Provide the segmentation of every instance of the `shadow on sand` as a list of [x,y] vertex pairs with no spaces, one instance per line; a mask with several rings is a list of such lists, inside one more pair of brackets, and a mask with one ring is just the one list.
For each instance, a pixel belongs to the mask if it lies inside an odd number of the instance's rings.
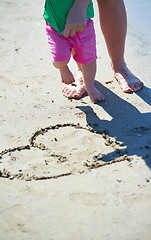
[[[97,82],[97,88],[102,90],[101,91],[105,96],[106,101],[97,104],[102,108],[112,117],[111,121],[101,119],[97,116],[92,107],[88,106],[77,106],[80,110],[84,112],[86,116],[86,120],[88,125],[95,130],[104,131],[102,130],[107,130],[110,137],[116,137],[118,141],[121,141],[125,147],[125,151],[128,156],[132,156],[135,155],[143,158],[149,168],[151,169],[151,113],[142,113],[135,107],[133,105],[122,99],[110,90],[101,84]],[[151,89],[145,87],[136,94],[147,103],[151,106]],[[117,158],[116,152],[112,152],[102,157],[101,161],[102,160],[107,162]]]

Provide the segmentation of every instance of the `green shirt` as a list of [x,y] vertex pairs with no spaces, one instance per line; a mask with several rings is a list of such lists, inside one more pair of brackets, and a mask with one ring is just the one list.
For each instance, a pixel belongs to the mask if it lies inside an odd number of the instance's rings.
[[[45,21],[51,25],[59,34],[64,34],[62,33],[65,28],[68,13],[73,4],[75,0],[45,0],[45,4],[43,18],[44,16]],[[88,6],[86,16],[88,18],[93,18],[94,16],[94,12],[93,5],[92,1],[91,1]]]

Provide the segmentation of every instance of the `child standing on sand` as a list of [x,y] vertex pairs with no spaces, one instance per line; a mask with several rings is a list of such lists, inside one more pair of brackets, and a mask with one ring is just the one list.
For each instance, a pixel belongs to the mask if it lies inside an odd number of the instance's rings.
[[[48,38],[48,42],[50,45],[50,49],[52,56],[53,61],[53,65],[60,71],[62,82],[66,84],[71,84],[75,82],[74,76],[68,67],[68,63],[72,53],[72,55],[78,66],[78,70],[82,73],[82,77],[84,81],[85,86],[85,90],[86,90],[92,102],[99,102],[104,100],[104,96],[95,88],[94,83],[95,76],[96,72],[96,58],[97,60],[96,51],[96,43],[95,32],[93,22],[91,18],[94,17],[94,12],[92,0],[88,6],[86,15],[87,23],[85,30],[81,32],[77,32],[74,36],[69,35],[67,38],[63,36],[63,32],[65,28],[68,13],[74,2],[74,0],[45,0],[44,14],[43,15],[46,22],[46,31]],[[75,95],[71,97],[76,97],[76,95]]]

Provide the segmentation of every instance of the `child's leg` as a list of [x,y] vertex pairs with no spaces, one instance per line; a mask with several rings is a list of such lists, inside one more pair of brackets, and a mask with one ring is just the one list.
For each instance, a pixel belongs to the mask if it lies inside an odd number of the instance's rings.
[[75,80],[72,74],[67,65],[70,59],[71,55],[71,44],[68,40],[68,39],[61,35],[57,33],[57,32],[50,24],[46,23],[46,31],[48,38],[48,42],[50,45],[50,49],[52,56],[53,61],[53,65],[58,69],[60,70],[61,78],[63,83],[68,84],[70,84],[74,82]]
[[63,96],[67,97],[68,98],[74,98],[78,99],[80,98],[86,93],[85,86],[84,82],[83,77],[81,66],[81,64],[76,62],[77,64],[78,69],[75,79],[75,83],[64,87],[62,90]]
[[[104,96],[95,88],[94,83],[95,76],[96,72],[96,57],[97,59],[96,52],[96,43],[95,32],[93,24],[93,22],[90,18],[87,22],[87,25],[83,33],[77,33],[75,37],[75,42],[74,47],[75,53],[73,57],[75,61],[81,63],[78,67],[82,72],[83,77],[81,80],[81,89],[79,90],[86,90],[92,102],[99,102],[103,100],[104,100]],[[66,92],[68,97],[69,97],[67,90]],[[72,96],[74,97],[76,95],[72,95],[71,98]],[[78,98],[79,96],[81,94],[78,94]]]
[[68,67],[68,65],[67,65],[69,61],[69,60],[67,61],[53,61],[53,65],[58,69],[59,69],[61,77],[62,82],[66,84],[70,84],[74,82],[75,82],[75,80],[72,73]]
[[[62,90],[63,95],[68,98],[81,98],[82,96],[86,91],[84,87],[84,84],[82,71],[81,64],[77,62],[76,62],[78,69],[75,80],[75,84],[73,86],[72,83],[69,87],[65,86]],[[75,52],[73,48],[70,55],[74,56]]]
[[103,101],[104,99],[104,95],[99,92],[94,85],[94,83],[96,72],[96,61],[93,62],[88,64],[81,64],[82,71],[85,85],[85,88],[90,98],[93,103]]
[[[63,96],[67,97],[68,98],[81,98],[82,96],[86,91],[84,87],[84,84],[82,71],[81,64],[77,62],[76,63],[78,68],[78,72],[77,72],[75,80],[75,84],[72,84],[68,86],[70,87],[65,86],[62,90]],[[75,50],[72,48],[71,54],[72,56],[73,57],[75,53]]]

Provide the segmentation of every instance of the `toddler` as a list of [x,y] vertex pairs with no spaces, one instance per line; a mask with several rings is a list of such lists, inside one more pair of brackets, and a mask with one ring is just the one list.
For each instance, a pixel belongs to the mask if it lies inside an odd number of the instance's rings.
[[[75,81],[74,77],[72,73],[68,67],[68,63],[70,59],[71,55],[72,55],[77,64],[79,72],[83,73],[82,74],[82,81],[84,81],[85,88],[92,102],[99,102],[104,100],[104,96],[98,91],[94,85],[94,81],[96,72],[96,58],[97,60],[96,51],[96,45],[95,32],[92,17],[94,17],[93,3],[91,1],[88,6],[86,15],[87,23],[85,30],[81,32],[77,32],[74,36],[69,35],[67,38],[63,36],[63,31],[65,28],[68,13],[74,2],[74,0],[45,0],[44,14],[43,15],[46,22],[46,31],[48,38],[48,42],[50,45],[50,49],[52,56],[53,61],[53,65],[60,71],[61,77],[62,82],[66,84],[73,84]],[[74,95],[71,97],[77,97]]]

